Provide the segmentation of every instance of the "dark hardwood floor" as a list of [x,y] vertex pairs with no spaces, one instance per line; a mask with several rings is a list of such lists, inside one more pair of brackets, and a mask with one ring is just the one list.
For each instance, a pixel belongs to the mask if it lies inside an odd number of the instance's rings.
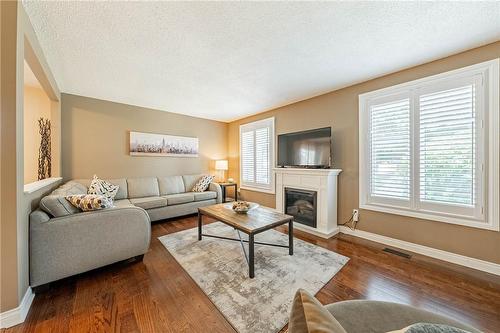
[[[235,332],[231,326],[201,290],[161,244],[157,237],[196,226],[196,216],[184,218],[153,224],[150,250],[145,256],[143,262],[120,263],[54,283],[47,292],[37,295],[25,323],[3,331],[8,332],[106,332],[112,331],[129,332]],[[414,254],[410,260],[381,251],[385,246],[343,234],[329,240],[323,240],[297,231],[295,236],[352,258],[347,264],[316,296],[323,304],[351,299],[368,299],[390,301],[409,304],[458,319],[487,332],[500,332],[500,279],[496,276],[472,270]]]

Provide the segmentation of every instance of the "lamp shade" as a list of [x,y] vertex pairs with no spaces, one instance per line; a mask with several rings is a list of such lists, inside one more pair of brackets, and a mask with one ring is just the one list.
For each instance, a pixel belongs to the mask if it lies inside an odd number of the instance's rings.
[[228,161],[226,160],[216,160],[215,165],[215,169],[218,170],[228,170]]

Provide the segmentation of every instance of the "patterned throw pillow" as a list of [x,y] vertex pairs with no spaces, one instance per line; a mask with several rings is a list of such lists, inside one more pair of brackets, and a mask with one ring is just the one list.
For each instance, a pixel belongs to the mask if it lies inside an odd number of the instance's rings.
[[112,202],[118,191],[119,187],[118,185],[115,185],[108,182],[104,180],[100,179],[95,175],[94,175],[93,179],[88,189],[87,193],[90,194],[101,195]]
[[108,199],[101,195],[91,194],[83,194],[79,195],[71,195],[65,197],[70,203],[76,207],[81,209],[83,211],[89,211],[98,210],[106,208],[109,208],[113,206],[112,201]]
[[203,192],[208,188],[210,183],[214,180],[215,177],[210,175],[206,175],[202,177],[201,177],[195,185],[193,186],[192,191],[193,192]]

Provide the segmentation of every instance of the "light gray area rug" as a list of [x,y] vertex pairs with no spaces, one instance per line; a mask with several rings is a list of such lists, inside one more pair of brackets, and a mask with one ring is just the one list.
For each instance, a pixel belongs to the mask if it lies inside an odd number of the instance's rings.
[[[238,332],[277,332],[287,324],[294,294],[298,288],[303,288],[313,294],[317,293],[348,261],[347,257],[295,238],[293,256],[288,256],[288,249],[255,244],[255,279],[248,278],[248,267],[239,242],[204,237],[202,241],[197,241],[197,228],[191,229],[159,237],[161,242],[201,288]],[[204,233],[228,237],[237,238],[236,230],[220,222],[204,225]],[[257,235],[254,240],[288,245],[288,236],[275,230],[270,230]],[[242,237],[248,238],[242,233]]]

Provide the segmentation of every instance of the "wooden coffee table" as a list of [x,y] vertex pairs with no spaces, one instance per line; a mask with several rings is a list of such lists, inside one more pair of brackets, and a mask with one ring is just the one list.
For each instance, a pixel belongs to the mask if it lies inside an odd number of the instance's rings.
[[[261,206],[250,210],[247,214],[240,214],[236,213],[231,209],[226,207],[228,205],[224,203],[198,208],[198,240],[202,240],[203,236],[235,241],[240,241],[244,255],[249,267],[249,277],[254,279],[254,246],[255,244],[287,248],[289,249],[289,255],[293,255],[293,216],[280,213],[273,209]],[[214,218],[236,229],[239,239],[207,234],[202,233],[202,227],[203,223],[202,218],[205,215]],[[259,242],[254,241],[255,235],[268,230],[288,223],[288,232],[289,242],[288,246],[284,245]],[[240,231],[248,235],[248,241],[241,238]],[[249,243],[248,256],[243,243]]]

